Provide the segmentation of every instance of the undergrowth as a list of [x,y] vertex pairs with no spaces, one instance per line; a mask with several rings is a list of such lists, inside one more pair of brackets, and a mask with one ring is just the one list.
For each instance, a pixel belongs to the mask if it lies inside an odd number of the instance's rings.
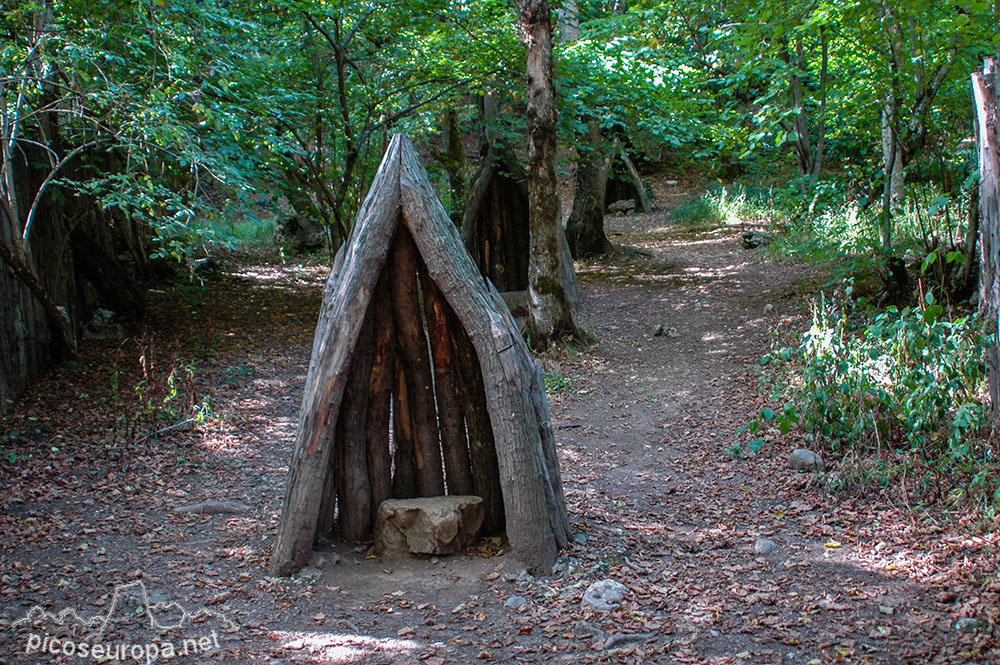
[[778,434],[799,436],[807,444],[841,459],[838,473],[829,477],[831,489],[854,489],[910,482],[906,490],[929,502],[974,500],[985,505],[1000,503],[1000,447],[988,433],[985,400],[985,340],[978,316],[949,317],[930,291],[917,307],[876,311],[862,301],[850,301],[850,286],[840,302],[822,296],[811,304],[813,325],[789,344],[777,344],[762,360],[762,379],[777,407],[762,410],[760,416],[745,427],[753,437],[747,445],[757,452],[764,444],[764,432],[776,430]]
[[706,191],[681,203],[670,212],[671,219],[683,229],[691,231],[709,230],[723,226],[750,223],[768,225],[780,223],[784,220],[784,202],[776,200],[776,196],[781,196],[775,190],[738,184],[712,186]]

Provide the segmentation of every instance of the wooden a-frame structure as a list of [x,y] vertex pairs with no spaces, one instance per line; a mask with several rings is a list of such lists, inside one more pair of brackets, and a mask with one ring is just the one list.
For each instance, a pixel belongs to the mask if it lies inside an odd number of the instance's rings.
[[278,576],[294,573],[307,562],[316,543],[337,529],[349,541],[367,538],[378,506],[385,499],[448,494],[482,495],[486,509],[485,530],[506,530],[514,555],[532,571],[548,572],[559,548],[567,546],[570,530],[549,414],[540,372],[500,294],[469,257],[458,232],[432,188],[410,139],[398,134],[391,141],[346,244],[339,254],[324,291],[277,538],[269,569]]

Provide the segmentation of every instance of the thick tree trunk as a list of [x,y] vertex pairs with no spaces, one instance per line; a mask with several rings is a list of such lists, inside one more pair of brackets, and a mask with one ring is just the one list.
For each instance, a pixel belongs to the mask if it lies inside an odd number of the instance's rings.
[[566,234],[573,258],[588,257],[606,253],[611,247],[604,230],[605,196],[609,164],[607,154],[604,148],[599,120],[593,119],[588,123],[588,134],[578,150],[578,159],[575,181],[575,193],[572,210],[567,223]]
[[520,0],[520,24],[527,51],[526,69],[528,81],[527,117],[529,132],[528,172],[529,176],[529,205],[531,240],[528,295],[529,311],[528,335],[533,345],[543,347],[553,340],[566,336],[585,340],[575,321],[576,314],[567,293],[564,277],[563,255],[560,250],[561,223],[556,168],[556,119],[553,77],[551,12],[547,0]]
[[972,81],[976,118],[976,129],[980,175],[979,194],[980,226],[980,310],[988,331],[992,336],[993,342],[987,350],[987,365],[991,406],[991,418],[995,427],[1000,419],[1000,144],[997,133],[997,124],[1000,119],[997,96],[1000,91],[1000,70],[997,57],[985,58],[982,72],[972,74]]

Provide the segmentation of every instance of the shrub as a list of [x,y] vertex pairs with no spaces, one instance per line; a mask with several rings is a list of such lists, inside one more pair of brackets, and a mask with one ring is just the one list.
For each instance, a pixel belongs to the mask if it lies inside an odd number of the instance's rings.
[[953,472],[966,476],[976,485],[995,480],[997,452],[984,434],[987,414],[983,399],[985,337],[977,315],[949,319],[929,291],[919,307],[875,312],[863,305],[829,303],[824,296],[812,303],[812,327],[798,337],[796,345],[777,348],[762,358],[765,381],[771,384],[773,397],[782,403],[781,409],[766,409],[748,428],[754,433],[770,422],[786,435],[798,427],[805,440],[855,459],[898,455],[944,473]]

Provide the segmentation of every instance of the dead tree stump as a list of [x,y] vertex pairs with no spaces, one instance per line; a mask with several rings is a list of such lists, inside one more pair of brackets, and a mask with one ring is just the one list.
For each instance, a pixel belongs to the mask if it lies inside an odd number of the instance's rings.
[[567,545],[570,531],[542,377],[499,292],[472,261],[453,223],[434,193],[410,139],[398,134],[391,142],[347,243],[339,254],[324,293],[277,538],[271,561],[271,574],[288,575],[304,566],[316,542],[337,528],[346,540],[363,540],[370,536],[377,507],[388,498],[474,493],[483,499],[486,532],[506,531],[516,557],[533,571],[549,571],[558,549]]

